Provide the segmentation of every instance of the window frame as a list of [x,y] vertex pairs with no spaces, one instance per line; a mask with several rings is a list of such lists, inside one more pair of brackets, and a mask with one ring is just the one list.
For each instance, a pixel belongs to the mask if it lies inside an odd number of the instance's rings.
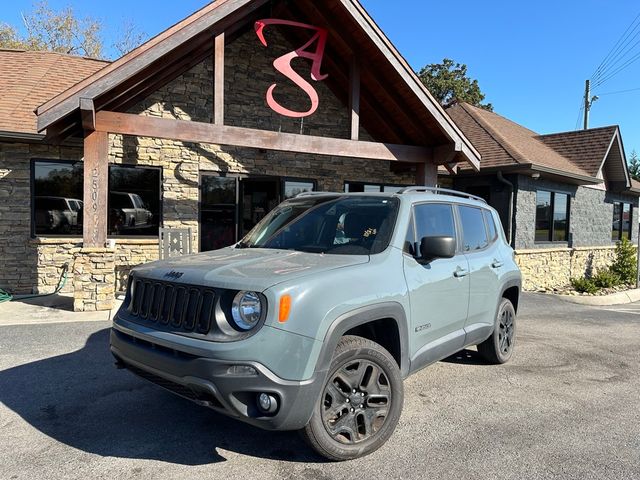
[[[68,238],[71,239],[78,239],[84,236],[81,234],[39,234],[36,232],[35,215],[35,200],[36,196],[35,187],[35,169],[36,163],[68,164],[72,166],[79,163],[83,164],[83,173],[84,171],[84,160],[57,159],[37,157],[31,157],[30,162],[30,236],[33,239],[43,238],[62,239]],[[82,197],[84,197],[84,177],[83,180],[83,193]],[[84,203],[84,198],[81,198],[82,202]]]
[[[536,205],[534,221],[534,244],[568,244],[569,242],[571,222],[571,209],[572,197],[570,193],[554,190],[537,189],[535,192],[536,194]],[[539,192],[550,193],[550,218],[548,218],[549,224],[549,233],[546,240],[541,240],[537,239],[537,229],[538,217],[537,213],[538,197]],[[564,195],[567,197],[566,216],[565,240],[554,240],[555,228],[555,222],[554,215],[556,199],[556,194]]]
[[633,234],[634,210],[634,205],[633,203],[621,200],[619,201],[613,202],[613,210],[612,215],[615,215],[615,210],[616,206],[620,206],[620,226],[616,231],[617,235],[617,239],[613,237],[613,220],[612,218],[611,241],[615,243],[622,241],[623,235],[625,231],[623,228],[624,206],[629,204],[629,225],[628,232],[629,236],[628,239],[631,243],[633,240]]
[[[163,179],[163,166],[147,165],[135,165],[115,163],[109,163],[108,168],[107,181],[107,237],[109,238],[130,240],[143,239],[155,239],[159,238],[159,230],[164,228],[164,200]],[[130,169],[134,170],[139,169],[155,170],[159,171],[159,182],[158,186],[159,196],[159,210],[158,233],[157,235],[125,235],[109,234],[109,211],[110,209],[109,198],[111,190],[110,173],[112,167]]]

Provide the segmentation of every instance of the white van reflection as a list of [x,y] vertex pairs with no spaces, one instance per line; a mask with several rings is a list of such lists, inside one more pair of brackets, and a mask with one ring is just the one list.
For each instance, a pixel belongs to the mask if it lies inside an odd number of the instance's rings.
[[111,192],[109,197],[110,213],[110,230],[115,233],[122,233],[127,231],[149,227],[152,223],[153,215],[144,203],[142,199],[138,194],[122,192]]
[[61,234],[78,233],[81,229],[83,204],[82,200],[64,197],[46,196],[36,196],[34,208],[35,212],[36,233],[56,233]]

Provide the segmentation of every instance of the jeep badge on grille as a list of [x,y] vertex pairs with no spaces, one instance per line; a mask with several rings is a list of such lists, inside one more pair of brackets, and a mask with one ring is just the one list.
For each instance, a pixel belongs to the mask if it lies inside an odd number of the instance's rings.
[[182,272],[181,272],[172,271],[164,275],[165,278],[168,278],[176,280],[180,278],[185,274]]

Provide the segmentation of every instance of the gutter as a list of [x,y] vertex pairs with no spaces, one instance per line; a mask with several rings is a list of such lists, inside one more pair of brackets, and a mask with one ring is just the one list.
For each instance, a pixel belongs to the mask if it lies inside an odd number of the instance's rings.
[[504,178],[502,171],[497,171],[497,179],[508,187],[510,191],[509,207],[508,220],[507,231],[508,229],[507,235],[510,243],[513,247],[514,244],[512,236],[513,224],[514,202],[515,200],[514,189],[514,184]]

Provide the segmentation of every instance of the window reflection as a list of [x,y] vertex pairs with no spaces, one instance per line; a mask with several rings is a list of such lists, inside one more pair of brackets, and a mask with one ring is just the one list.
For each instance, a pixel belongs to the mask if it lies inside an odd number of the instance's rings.
[[33,176],[32,181],[34,197],[33,212],[33,230],[36,235],[78,235],[82,233],[83,168],[81,162],[49,161],[34,161],[33,166]]

